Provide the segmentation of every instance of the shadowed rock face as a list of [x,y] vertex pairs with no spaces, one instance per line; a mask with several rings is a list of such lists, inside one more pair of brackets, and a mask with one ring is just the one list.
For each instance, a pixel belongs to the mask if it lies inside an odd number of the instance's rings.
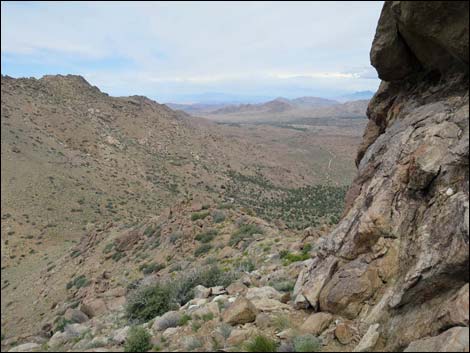
[[[325,311],[357,321],[366,328],[379,323],[376,349],[385,350],[404,349],[414,341],[413,349],[419,349],[420,338],[436,336],[454,326],[468,326],[468,318],[456,304],[468,290],[469,272],[469,174],[468,35],[469,25],[468,2],[443,2],[394,1],[385,3],[371,50],[371,60],[383,82],[368,107],[369,122],[357,157],[358,175],[349,192],[343,219],[329,236],[319,241],[320,255],[299,277],[296,294],[304,296],[317,311]],[[324,261],[337,263],[332,274],[330,267],[318,265]],[[309,295],[311,287],[316,289],[316,296]]]

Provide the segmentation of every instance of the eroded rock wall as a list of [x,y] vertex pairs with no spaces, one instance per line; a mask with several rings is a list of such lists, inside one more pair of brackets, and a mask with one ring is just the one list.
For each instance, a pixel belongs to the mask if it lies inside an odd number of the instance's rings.
[[310,266],[300,274],[294,293],[299,303],[305,301],[317,311],[324,311],[356,321],[364,333],[373,325],[378,324],[378,339],[371,346],[378,350],[401,350],[414,342],[413,349],[419,346],[420,339],[441,334],[455,326],[464,327],[453,342],[458,345],[451,349],[468,349],[469,213],[469,144],[468,57],[469,3],[453,1],[422,2],[414,1],[387,1],[384,5],[371,50],[371,62],[383,80],[368,109],[369,123],[357,156],[358,175],[348,194],[344,216],[336,229],[318,244],[319,253]]

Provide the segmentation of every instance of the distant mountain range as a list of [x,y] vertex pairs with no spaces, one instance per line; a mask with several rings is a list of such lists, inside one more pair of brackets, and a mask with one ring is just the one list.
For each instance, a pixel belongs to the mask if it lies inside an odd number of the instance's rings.
[[[365,117],[368,99],[364,99],[348,100],[346,95],[339,100],[335,100],[317,97],[302,97],[291,99],[280,97],[263,103],[253,104],[175,104],[169,103],[166,105],[173,109],[183,111],[194,116],[201,116],[212,120],[224,122],[261,122],[265,121],[286,122],[317,118],[358,118]],[[350,97],[370,97],[371,91],[353,93]]]
[[225,114],[257,112],[277,113],[293,109],[305,109],[334,106],[345,102],[361,100],[368,100],[373,96],[374,92],[370,91],[359,91],[350,94],[337,97],[333,99],[308,96],[290,99],[283,97],[279,97],[271,100],[267,99],[259,101],[262,97],[256,97],[256,99],[238,100],[237,97],[223,94],[207,94],[199,96],[201,99],[211,97],[212,101],[202,100],[198,103],[166,103],[167,106],[176,110],[180,110],[192,115],[221,114]]

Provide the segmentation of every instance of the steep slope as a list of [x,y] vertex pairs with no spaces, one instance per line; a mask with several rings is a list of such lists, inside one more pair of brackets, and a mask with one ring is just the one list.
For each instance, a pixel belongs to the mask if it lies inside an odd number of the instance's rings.
[[406,2],[394,1],[385,3],[378,25],[371,52],[371,60],[383,82],[368,107],[369,122],[357,160],[359,174],[349,192],[347,209],[342,220],[334,231],[318,243],[320,252],[311,265],[299,276],[294,293],[298,306],[306,305],[354,322],[364,336],[357,349],[376,350],[437,351],[468,351],[469,211],[469,137],[468,54],[469,2]]

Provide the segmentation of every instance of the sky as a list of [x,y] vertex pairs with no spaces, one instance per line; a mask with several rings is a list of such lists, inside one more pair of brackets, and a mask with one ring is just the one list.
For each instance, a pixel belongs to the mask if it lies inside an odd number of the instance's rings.
[[1,74],[16,77],[40,77],[46,74],[79,74],[106,93],[117,96],[138,94],[147,96],[160,102],[190,103],[231,100],[254,101],[283,96],[289,98],[304,96],[335,97],[359,91],[376,90],[379,83],[375,69],[370,66],[369,52],[383,2],[321,2],[59,2],[37,2],[1,1]]

